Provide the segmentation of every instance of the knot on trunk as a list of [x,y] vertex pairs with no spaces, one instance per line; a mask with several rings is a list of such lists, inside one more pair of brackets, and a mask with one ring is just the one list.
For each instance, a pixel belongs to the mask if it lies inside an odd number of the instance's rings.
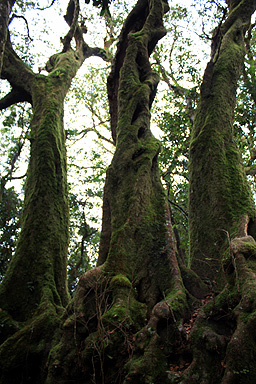
[[243,254],[243,256],[247,258],[252,256],[256,256],[256,243],[253,237],[251,236],[243,236],[245,237],[234,238],[231,242],[230,246],[232,254],[235,256],[239,254]]

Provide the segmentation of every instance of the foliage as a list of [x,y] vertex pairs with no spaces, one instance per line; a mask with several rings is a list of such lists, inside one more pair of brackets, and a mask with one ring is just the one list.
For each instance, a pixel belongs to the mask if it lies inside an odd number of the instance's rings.
[[92,268],[96,263],[96,256],[98,252],[99,236],[99,229],[91,226],[87,223],[88,217],[92,222],[92,217],[84,212],[88,203],[78,200],[78,196],[69,192],[70,212],[70,241],[68,257],[68,287],[71,294],[73,294],[78,282],[78,280],[82,274]]
[[4,190],[0,204],[0,281],[2,280],[15,249],[17,239],[19,232],[20,227],[21,201],[18,194],[15,191],[13,187]]
[[235,111],[235,122],[234,127],[236,140],[241,152],[245,166],[245,169],[252,186],[255,192],[256,159],[255,144],[256,144],[255,127],[256,100],[255,89],[256,84],[255,71],[256,56],[255,45],[256,32],[254,28],[249,34],[250,42],[248,41],[243,73],[239,83],[239,88],[237,98],[237,103]]

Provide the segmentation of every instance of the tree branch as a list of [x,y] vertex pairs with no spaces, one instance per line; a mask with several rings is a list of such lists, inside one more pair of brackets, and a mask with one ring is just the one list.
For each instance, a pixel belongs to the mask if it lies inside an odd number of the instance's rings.
[[34,9],[41,10],[43,10],[41,11],[51,8],[49,7],[53,7],[52,6],[55,2],[57,0],[52,0],[51,4],[49,6],[42,8],[36,8]]
[[[71,42],[73,38],[75,35],[76,30],[78,26],[78,18],[80,9],[78,0],[70,0],[68,5],[66,14],[64,17],[65,20],[70,27],[70,28],[67,34],[62,41],[63,45],[63,52],[66,52],[70,47]],[[80,37],[78,40],[80,41]]]
[[181,206],[174,202],[169,199],[168,198],[168,202],[172,205],[180,210],[186,218],[188,218],[188,214]]
[[[14,179],[12,176],[13,173],[15,169],[15,165],[19,157],[23,147],[25,143],[25,139],[21,140],[23,139],[20,138],[16,148],[16,151],[13,156],[10,163],[10,168],[6,175],[1,177],[0,182],[0,202],[7,182],[10,180]],[[23,177],[15,177],[15,179],[19,179]]]
[[24,20],[26,25],[28,38],[32,41],[34,40],[30,37],[30,36],[28,23],[26,18],[24,16],[20,15],[13,14],[10,19],[9,24],[10,25],[14,18],[20,18]]
[[[163,66],[161,64],[159,58],[155,57],[156,61],[156,65],[157,64],[162,75],[162,77],[163,81],[167,84],[168,88],[172,91],[178,96],[185,96],[186,102],[186,108],[190,119],[192,123],[193,123],[195,116],[195,110],[193,107],[192,99],[189,95],[189,90],[183,87],[179,86],[177,82],[175,80],[175,85],[171,84],[167,72]],[[173,80],[173,76],[169,76],[172,78]]]
[[76,46],[76,51],[83,54],[84,59],[88,58],[92,56],[97,56],[101,58],[106,61],[109,60],[105,51],[106,50],[96,47],[91,47],[85,42],[83,37],[84,31],[84,26],[81,28],[78,23],[79,11],[80,11],[79,2],[78,0],[70,0],[68,5],[66,14],[64,17],[67,23],[70,27],[69,31],[66,36],[62,39],[63,47],[63,53],[70,49],[70,45],[73,38],[75,38]]
[[1,99],[0,100],[0,110],[6,109],[8,107],[14,104],[16,104],[20,102],[30,102],[28,103],[32,104],[32,99],[30,94],[25,91],[21,89],[15,88],[13,88],[6,96]]
[[[5,51],[2,70],[1,77],[3,79],[7,79],[13,89],[10,96],[8,96],[9,100],[15,96],[21,101],[27,101],[31,102],[31,98],[32,100],[30,85],[31,87],[31,81],[34,76],[33,72],[28,65],[23,62],[13,49],[9,37],[5,46]],[[23,96],[20,95],[23,93]]]
[[85,58],[88,58],[92,56],[96,56],[99,57],[105,61],[109,61],[109,59],[107,55],[105,50],[98,47],[89,47],[83,40],[83,53]]
[[127,18],[124,24],[120,34],[119,41],[117,45],[117,50],[111,72],[108,78],[107,85],[108,94],[110,110],[111,122],[111,129],[112,133],[113,141],[116,142],[116,129],[118,118],[118,102],[117,98],[119,85],[119,77],[125,54],[128,43],[128,39],[129,33],[137,31],[141,29],[145,21],[148,14],[148,5],[146,0],[144,1],[139,1],[130,13]]
[[254,13],[256,6],[256,0],[245,0],[241,1],[235,0],[229,0],[228,2],[230,11],[228,17],[221,27],[221,30],[222,34],[225,34],[235,21],[239,19],[244,23],[245,23],[245,30],[249,28],[248,19],[248,15],[252,15]]

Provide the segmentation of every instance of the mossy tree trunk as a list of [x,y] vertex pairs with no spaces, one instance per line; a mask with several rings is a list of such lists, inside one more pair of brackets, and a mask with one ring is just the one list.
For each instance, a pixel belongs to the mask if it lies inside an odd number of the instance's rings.
[[[249,15],[255,10],[251,2],[236,3],[237,8],[230,2],[230,13],[222,29],[222,38],[216,39],[219,45],[206,71],[191,150],[196,149],[196,142],[200,142],[199,123],[206,112],[212,114],[217,107],[207,104],[204,92],[208,89],[208,97],[213,103],[219,94],[214,88],[228,78],[221,98],[222,116],[217,125],[210,125],[212,118],[206,119],[204,127],[209,123],[211,134],[214,127],[219,134],[217,142],[222,144],[222,153],[228,150],[227,159],[233,155],[232,172],[223,179],[228,183],[233,176],[243,193],[243,198],[237,193],[222,212],[224,231],[234,228],[235,233],[244,237],[230,239],[230,247],[223,257],[225,249],[224,237],[215,255],[220,260],[212,273],[205,272],[208,281],[225,279],[226,285],[221,293],[213,292],[206,299],[199,301],[193,295],[200,297],[205,293],[205,287],[192,271],[183,269],[181,278],[176,258],[165,197],[160,183],[157,166],[158,143],[149,130],[150,115],[149,110],[156,90],[157,78],[150,68],[148,58],[156,42],[164,33],[161,17],[167,5],[158,0],[139,0],[127,19],[122,30],[115,60],[108,82],[113,137],[116,142],[116,152],[107,173],[103,209],[103,224],[98,267],[81,277],[74,300],[67,308],[62,327],[55,336],[55,346],[50,350],[47,384],[58,382],[63,384],[72,381],[79,383],[143,383],[222,384],[251,383],[256,379],[255,363],[255,271],[256,242],[252,237],[247,235],[249,224],[249,216],[253,218],[254,208],[249,190],[245,180],[239,155],[233,143],[232,132],[232,118],[238,77],[243,58],[243,36],[249,25]],[[193,171],[193,163],[197,157],[192,153],[191,180],[195,197],[202,185],[193,180],[198,178]],[[198,159],[200,163],[202,147],[210,149],[212,136],[207,132],[207,141],[199,147]],[[231,202],[236,204],[236,215],[229,223]],[[227,183],[219,192],[216,184],[216,196],[232,187]],[[204,275],[192,258],[195,269],[203,280]],[[224,69],[215,65],[222,56],[224,63]],[[222,135],[222,129],[229,127],[230,135]],[[229,51],[232,45],[236,51],[233,57]],[[218,167],[228,167],[225,161]],[[212,238],[208,236],[210,250]],[[215,207],[209,199],[210,208]]]
[[[150,109],[156,92],[158,77],[151,69],[149,57],[158,41],[165,34],[162,19],[169,6],[163,0],[139,0],[124,23],[108,84],[112,132],[116,147],[114,158],[107,172],[103,208],[103,223],[98,266],[81,277],[74,299],[69,302],[66,287],[65,255],[67,246],[67,205],[65,151],[63,127],[63,101],[72,79],[85,57],[93,53],[101,55],[99,50],[92,51],[83,41],[81,33],[76,23],[78,11],[71,0],[69,8],[72,12],[69,32],[64,40],[64,51],[50,58],[47,67],[50,73],[47,77],[34,74],[15,54],[9,42],[6,46],[2,75],[12,86],[12,92],[0,101],[0,109],[17,101],[30,101],[33,106],[33,118],[31,124],[31,156],[28,173],[22,229],[16,254],[0,289],[1,312],[0,383],[37,383],[136,384],[155,383],[252,384],[256,378],[255,360],[256,290],[256,244],[254,238],[248,234],[253,226],[254,206],[243,172],[240,157],[233,140],[232,123],[236,89],[244,54],[244,35],[250,23],[250,16],[256,8],[256,1],[229,1],[229,14],[225,22],[215,31],[212,58],[206,70],[201,91],[201,99],[192,135],[190,183],[191,261],[193,270],[183,269],[181,277],[176,256],[168,207],[159,176],[157,162],[159,144],[150,131]],[[201,279],[211,283],[208,290],[217,287],[205,300],[200,301],[194,297],[202,297],[206,291]],[[76,52],[70,48],[70,41],[74,35],[77,43]],[[230,242],[227,250],[226,237]]]
[[247,183],[240,155],[234,141],[233,128],[233,116],[236,99],[237,82],[241,74],[245,51],[244,36],[250,25],[251,16],[256,8],[256,1],[234,1],[227,1],[229,8],[229,12],[225,21],[214,30],[211,59],[207,66],[202,83],[200,101],[192,133],[190,152],[190,229],[191,267],[208,285],[212,292],[197,315],[196,321],[189,334],[189,338],[193,359],[191,364],[181,375],[179,382],[192,384],[200,382],[210,384],[248,384],[256,381],[255,357],[256,346],[255,339],[256,300],[255,279],[256,268],[255,261],[256,249],[254,224],[255,216],[255,208],[251,192]]
[[189,209],[190,235],[190,249],[191,267],[200,277],[218,291],[225,283],[221,259],[230,239],[241,232],[244,220],[254,220],[255,212],[253,198],[247,182],[240,154],[234,140],[233,121],[237,84],[243,68],[245,49],[244,36],[250,24],[251,16],[255,9],[255,1],[229,1],[229,13],[226,21],[217,27],[213,33],[211,59],[207,66],[202,83],[200,101],[192,131],[192,136],[190,148],[190,205]]
[[[48,76],[34,73],[16,54],[9,39],[6,43],[1,77],[8,80],[12,88],[11,92],[0,101],[0,109],[21,101],[31,102],[33,114],[30,127],[30,135],[31,149],[25,189],[25,196],[20,235],[16,251],[0,288],[1,345],[0,350],[0,383],[30,383],[43,382],[48,348],[65,307],[69,301],[67,286],[67,256],[69,219],[68,206],[65,134],[63,125],[64,99],[77,71],[87,57],[93,54],[104,55],[99,49],[92,49],[86,45],[77,22],[78,10],[73,8],[69,31],[63,41],[63,51],[52,56],[46,65]],[[70,42],[74,36],[76,43],[76,49],[71,49]]]
[[[180,275],[173,241],[167,202],[160,180],[157,162],[159,143],[150,132],[150,108],[154,98],[159,77],[153,72],[149,63],[149,57],[157,42],[165,33],[162,18],[168,7],[166,3],[160,0],[139,0],[135,7],[126,20],[121,33],[114,64],[108,82],[113,137],[116,142],[116,150],[111,164],[107,172],[103,208],[103,225],[98,266],[84,275],[80,280],[75,297],[66,314],[63,327],[50,354],[50,365],[47,383],[69,383],[72,379],[79,383],[138,383],[161,382],[167,378],[168,357],[180,343],[178,328],[187,309],[185,291]],[[171,335],[174,341],[169,343]]]
[[13,6],[15,2],[15,0],[1,0],[0,3],[0,74],[1,74],[3,62],[5,47],[7,39],[8,31],[9,16],[11,12]]

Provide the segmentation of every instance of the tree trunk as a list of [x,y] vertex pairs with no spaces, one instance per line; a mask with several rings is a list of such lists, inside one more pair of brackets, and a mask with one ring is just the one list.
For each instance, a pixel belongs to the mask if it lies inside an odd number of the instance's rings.
[[[67,242],[68,216],[67,212],[65,142],[63,130],[63,101],[72,78],[88,53],[88,46],[81,44],[79,29],[69,22],[78,43],[76,53],[69,46],[72,37],[69,33],[64,40],[64,50],[50,59],[48,64],[49,76],[36,75],[15,55],[10,45],[6,45],[2,76],[8,79],[13,88],[10,94],[0,101],[0,109],[18,100],[32,101],[33,117],[31,124],[31,150],[21,234],[16,253],[0,289],[0,321],[1,329],[0,364],[0,384],[43,384],[67,384],[71,382],[91,384],[143,384],[147,383],[216,384],[250,384],[255,382],[256,374],[255,362],[256,356],[255,328],[256,318],[256,243],[251,234],[254,205],[242,168],[240,157],[233,140],[232,123],[236,89],[244,54],[244,35],[256,6],[256,2],[250,0],[228,1],[230,11],[226,21],[215,31],[212,58],[206,70],[201,91],[201,99],[192,135],[190,181],[191,261],[193,270],[184,269],[181,276],[177,261],[167,200],[160,181],[157,163],[159,144],[150,131],[150,108],[155,96],[158,78],[149,65],[149,57],[158,41],[165,34],[162,19],[169,6],[162,0],[139,0],[124,24],[108,85],[113,138],[116,142],[116,151],[107,173],[104,195],[102,232],[98,266],[81,277],[74,299],[67,304],[65,257]],[[202,300],[196,299],[206,293],[202,280],[208,283],[210,294]],[[73,20],[76,13],[75,1],[71,0],[69,9]]]
[[191,262],[192,269],[207,282],[212,293],[203,304],[202,308],[195,313],[196,320],[189,334],[193,359],[191,364],[183,373],[180,382],[192,384],[200,382],[207,384],[241,384],[254,382],[256,377],[255,360],[256,345],[255,340],[255,259],[256,243],[252,236],[255,211],[252,195],[246,180],[240,155],[234,141],[233,132],[233,116],[236,98],[237,83],[241,73],[245,51],[244,44],[244,36],[250,24],[250,18],[256,7],[256,1],[229,1],[229,13],[226,21],[214,31],[211,60],[207,66],[201,88],[201,95],[192,134],[190,153],[190,228]]
[[[157,42],[165,33],[162,22],[163,13],[167,10],[167,4],[159,0],[148,1],[140,0],[126,20],[121,34],[115,61],[108,82],[111,109],[113,138],[116,138],[116,151],[106,177],[103,212],[103,226],[99,259],[97,268],[86,273],[80,280],[76,295],[65,317],[64,326],[56,345],[51,353],[49,373],[47,383],[53,383],[57,380],[62,383],[67,383],[74,379],[77,383],[144,383],[156,380],[161,381],[166,375],[168,353],[174,353],[175,346],[180,343],[180,338],[172,344],[167,344],[169,325],[171,334],[177,334],[181,319],[187,309],[185,290],[182,283],[176,258],[167,200],[160,181],[157,162],[159,144],[150,131],[150,108],[156,92],[158,77],[151,69],[149,62],[149,56]],[[118,90],[114,98],[113,89]]]
[[1,0],[0,3],[0,76],[2,70],[3,62],[5,47],[7,39],[8,31],[9,16],[11,12],[13,6],[15,2],[15,0]]
[[239,234],[240,226],[244,220],[253,220],[255,215],[254,202],[245,175],[240,154],[234,140],[233,127],[233,118],[236,99],[237,83],[242,71],[245,51],[244,35],[250,24],[250,19],[255,7],[255,1],[230,1],[230,9],[228,17],[224,23],[216,28],[213,35],[211,59],[207,66],[201,88],[201,95],[193,129],[190,150],[190,253],[192,269],[215,290],[222,288],[225,282],[222,266],[222,257],[229,244],[229,239]]
[[2,325],[1,332],[0,363],[0,383],[43,383],[46,372],[46,363],[50,344],[54,334],[60,323],[60,318],[69,300],[67,288],[67,265],[68,229],[69,225],[66,164],[65,134],[63,126],[64,100],[72,80],[88,53],[88,48],[80,38],[80,43],[75,51],[66,45],[62,53],[53,55],[45,66],[50,75],[46,76],[33,73],[20,59],[13,50],[10,42],[6,43],[2,77],[8,79],[12,87],[12,91],[0,101],[0,107],[4,108],[18,101],[31,101],[33,109],[30,133],[31,150],[26,182],[25,197],[20,236],[18,242],[16,251],[0,288],[0,316]]

